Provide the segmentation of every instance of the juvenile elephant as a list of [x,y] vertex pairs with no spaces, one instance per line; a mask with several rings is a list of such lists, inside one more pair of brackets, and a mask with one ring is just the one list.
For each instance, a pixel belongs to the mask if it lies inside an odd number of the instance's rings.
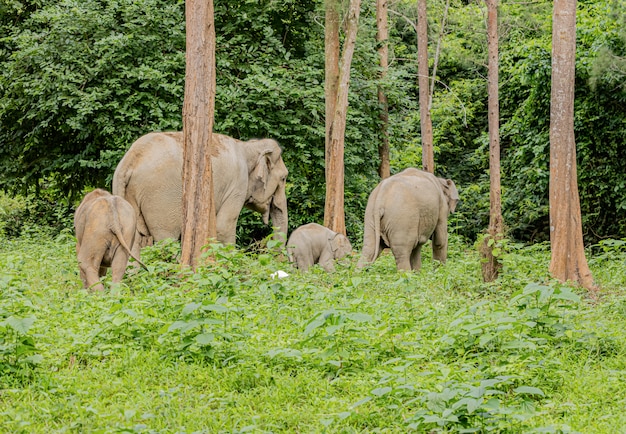
[[290,262],[295,263],[296,267],[302,271],[306,271],[315,264],[319,263],[325,271],[334,271],[334,260],[342,258],[347,255],[353,250],[349,240],[345,235],[337,233],[321,225],[314,223],[310,223],[301,226],[292,232],[287,243],[287,251]]
[[100,189],[96,189],[85,196],[75,212],[74,219],[74,226],[77,240],[76,249],[82,282],[85,288],[91,287],[97,290],[105,289],[99,279],[106,274],[106,267],[110,267],[112,271],[112,281],[117,283],[123,278],[130,255],[142,265],[138,258],[131,254],[131,249],[135,240],[136,222],[135,213],[131,205],[121,197],[112,195],[107,191]]
[[382,181],[370,194],[366,209],[364,223],[364,236],[362,254],[357,265],[358,269],[376,260],[384,247],[390,247],[399,270],[419,270],[421,266],[421,248],[432,236],[433,258],[445,263],[447,255],[448,238],[447,229],[447,220],[449,213],[453,212],[459,199],[457,188],[451,179],[436,178],[433,174],[413,168],[409,168]]
[[[281,157],[281,149],[276,141],[269,139],[242,141],[223,135],[213,133],[212,138],[215,152],[212,156],[213,185],[216,212],[217,240],[224,243],[235,243],[236,227],[239,214],[244,206],[262,214],[263,220],[267,225],[269,217],[280,232],[287,233],[288,219],[285,185],[288,171]],[[113,179],[113,193],[125,198],[134,208],[137,218],[138,242],[132,252],[139,256],[139,248],[167,238],[180,239],[182,223],[182,190],[183,132],[154,132],[143,136],[133,143],[116,168]]]

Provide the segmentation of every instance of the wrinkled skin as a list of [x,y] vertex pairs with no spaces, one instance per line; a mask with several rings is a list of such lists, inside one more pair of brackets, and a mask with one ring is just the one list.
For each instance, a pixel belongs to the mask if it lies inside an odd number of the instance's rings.
[[107,267],[112,268],[112,281],[116,283],[121,281],[125,272],[132,247],[134,243],[136,227],[136,220],[135,213],[131,205],[121,197],[115,196],[102,189],[96,189],[86,195],[75,212],[74,219],[74,225],[77,242],[76,249],[81,278],[85,288],[92,288],[96,290],[105,290],[99,279],[106,274]]
[[343,258],[352,252],[352,247],[350,241],[345,235],[337,233],[325,227],[315,223],[310,223],[301,226],[292,232],[287,243],[287,250],[289,259],[296,267],[302,271],[306,271],[315,264],[319,263],[328,272],[334,271],[334,260]]
[[421,248],[432,236],[433,258],[445,263],[447,256],[448,239],[447,220],[449,213],[453,213],[459,198],[457,188],[452,180],[434,177],[434,175],[414,168],[409,168],[382,181],[371,193],[366,208],[364,224],[364,237],[362,254],[357,267],[360,268],[376,260],[385,247],[390,247],[399,270],[419,270],[421,266]]
[[[214,133],[212,137],[215,152],[212,157],[212,165],[216,214],[217,240],[223,243],[235,243],[237,218],[244,206],[262,214],[263,220],[267,225],[270,217],[279,232],[287,234],[288,219],[285,186],[288,171],[281,157],[281,150],[276,141],[269,139],[242,141],[223,135]],[[182,224],[182,192],[183,132],[149,133],[134,142],[116,168],[113,179],[113,193],[124,197],[136,211],[138,244],[133,252],[138,256],[140,247],[168,238],[180,239]]]

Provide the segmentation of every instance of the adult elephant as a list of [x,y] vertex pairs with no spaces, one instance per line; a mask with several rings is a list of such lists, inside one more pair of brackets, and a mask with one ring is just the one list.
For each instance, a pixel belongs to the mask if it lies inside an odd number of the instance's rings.
[[[262,214],[263,220],[267,225],[270,218],[279,231],[287,234],[288,218],[285,185],[288,171],[281,157],[281,149],[275,140],[269,139],[242,141],[223,135],[213,133],[214,153],[212,157],[217,234],[218,241],[225,243],[235,243],[238,215],[244,206]],[[123,197],[133,206],[137,215],[137,229],[139,240],[133,249],[137,256],[141,247],[167,238],[180,239],[182,223],[182,190],[183,132],[154,132],[143,136],[133,143],[116,168],[113,179],[113,194]]]
[[433,258],[442,262],[446,262],[448,241],[447,220],[449,213],[454,211],[459,198],[457,188],[452,180],[439,178],[430,173],[413,168],[409,168],[382,181],[370,194],[365,212],[363,245],[361,258],[356,266],[360,268],[376,260],[383,248],[390,247],[395,258],[398,270],[419,270],[421,266],[421,248],[432,236]]

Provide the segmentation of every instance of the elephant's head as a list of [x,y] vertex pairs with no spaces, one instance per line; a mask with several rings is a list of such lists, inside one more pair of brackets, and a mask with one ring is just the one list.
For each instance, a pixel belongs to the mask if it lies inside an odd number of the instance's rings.
[[285,187],[288,170],[281,157],[282,151],[277,142],[271,139],[247,141],[249,175],[246,207],[262,214],[264,223],[268,225],[270,217],[274,227],[287,236],[288,226],[288,217]]
[[351,244],[349,240],[344,234],[334,233],[329,236],[329,242],[335,259],[339,259],[344,257],[352,252],[352,248]]
[[454,182],[450,179],[438,178],[447,201],[450,213],[453,213],[459,200],[459,194]]

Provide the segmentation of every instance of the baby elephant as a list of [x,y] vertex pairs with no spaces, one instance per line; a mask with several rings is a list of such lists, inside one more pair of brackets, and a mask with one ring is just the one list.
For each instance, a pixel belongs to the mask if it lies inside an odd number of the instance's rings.
[[301,226],[292,232],[287,243],[287,251],[290,262],[295,263],[296,267],[302,271],[306,271],[313,265],[318,263],[327,271],[334,271],[334,260],[342,258],[347,255],[353,250],[349,240],[345,235],[337,233],[325,227],[315,223],[310,223]]
[[121,281],[126,269],[130,255],[144,267],[143,263],[131,253],[136,231],[136,218],[134,209],[126,200],[101,189],[96,189],[86,195],[77,209],[74,216],[74,225],[77,241],[76,249],[80,270],[80,274],[85,288],[91,287],[97,290],[105,290],[99,278],[106,274],[106,267],[112,267],[112,281],[116,283]]

